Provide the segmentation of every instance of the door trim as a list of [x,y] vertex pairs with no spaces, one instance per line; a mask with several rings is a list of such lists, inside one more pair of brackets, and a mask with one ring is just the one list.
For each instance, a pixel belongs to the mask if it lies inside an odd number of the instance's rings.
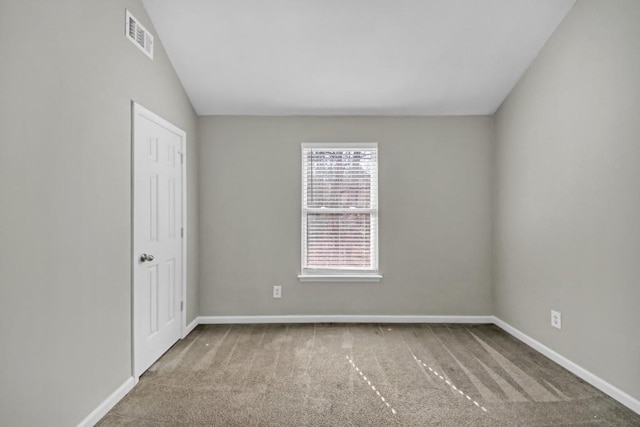
[[131,284],[130,288],[131,302],[131,372],[136,384],[139,379],[135,373],[135,321],[134,302],[135,269],[134,252],[135,220],[134,216],[136,204],[134,191],[135,179],[135,129],[136,117],[140,115],[176,134],[181,138],[181,164],[182,186],[181,215],[181,226],[183,230],[181,242],[182,263],[181,292],[181,304],[180,339],[184,338],[188,332],[186,327],[187,313],[187,238],[188,234],[187,221],[187,137],[186,132],[138,103],[132,100],[131,105],[131,226],[131,245],[130,249],[131,273]]

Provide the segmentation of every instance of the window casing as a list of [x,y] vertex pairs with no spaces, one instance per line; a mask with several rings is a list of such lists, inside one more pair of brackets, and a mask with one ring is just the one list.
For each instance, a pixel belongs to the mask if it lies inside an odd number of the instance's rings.
[[302,143],[302,251],[301,280],[379,280],[378,267],[378,156],[376,143]]

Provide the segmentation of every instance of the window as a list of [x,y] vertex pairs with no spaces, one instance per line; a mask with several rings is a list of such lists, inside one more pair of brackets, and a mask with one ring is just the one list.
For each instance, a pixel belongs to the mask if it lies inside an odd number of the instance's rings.
[[378,273],[378,188],[377,143],[328,144],[324,143],[303,143],[302,148],[302,263],[300,280],[338,280],[379,281],[381,277]]

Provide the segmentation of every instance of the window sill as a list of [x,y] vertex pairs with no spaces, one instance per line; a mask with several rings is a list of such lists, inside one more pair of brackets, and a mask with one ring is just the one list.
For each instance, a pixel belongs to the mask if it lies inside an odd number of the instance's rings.
[[373,273],[374,274],[299,274],[298,277],[299,281],[304,282],[380,282],[382,278],[382,275]]

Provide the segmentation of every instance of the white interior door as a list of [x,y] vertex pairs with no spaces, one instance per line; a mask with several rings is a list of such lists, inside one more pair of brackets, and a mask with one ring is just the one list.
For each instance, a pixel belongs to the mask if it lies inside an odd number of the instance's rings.
[[133,227],[133,368],[135,379],[143,373],[181,337],[183,325],[182,311],[183,279],[183,246],[182,242],[183,224],[183,155],[186,136],[184,132],[134,102],[133,107],[133,174],[134,178]]

